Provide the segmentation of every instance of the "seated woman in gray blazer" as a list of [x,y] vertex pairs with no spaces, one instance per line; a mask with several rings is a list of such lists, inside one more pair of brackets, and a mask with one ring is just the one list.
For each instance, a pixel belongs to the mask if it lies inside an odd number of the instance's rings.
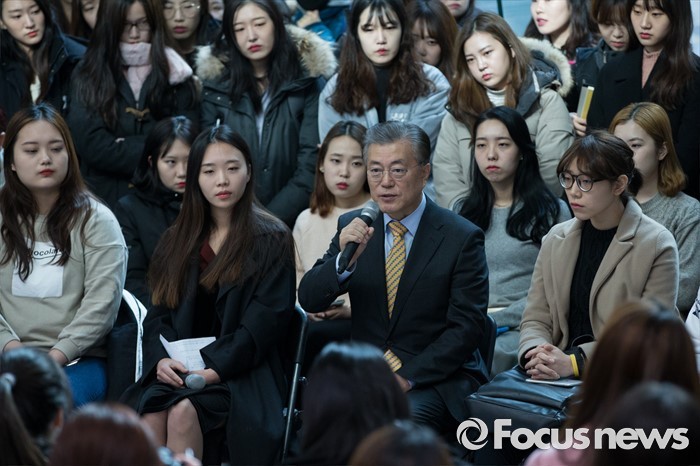
[[679,276],[679,260],[675,240],[669,231],[643,214],[639,205],[628,197],[627,190],[629,183],[640,183],[641,179],[634,167],[633,153],[621,139],[602,131],[595,131],[575,142],[562,158],[556,170],[575,218],[554,226],[543,240],[535,267],[521,324],[519,363],[533,379],[556,379],[569,376],[580,377],[600,335],[615,308],[628,300],[645,298],[654,300],[666,309],[675,309]]

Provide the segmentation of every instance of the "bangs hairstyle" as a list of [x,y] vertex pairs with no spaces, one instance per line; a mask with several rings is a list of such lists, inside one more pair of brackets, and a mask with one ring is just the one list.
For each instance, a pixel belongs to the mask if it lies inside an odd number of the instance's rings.
[[225,0],[225,6],[223,20],[223,32],[215,46],[216,55],[224,57],[228,61],[227,66],[231,84],[229,92],[233,103],[237,102],[246,94],[251,98],[256,113],[262,112],[262,95],[250,61],[242,54],[237,43],[234,27],[234,19],[239,9],[245,5],[252,4],[263,10],[269,17],[274,29],[274,45],[267,59],[267,77],[269,85],[267,91],[272,95],[285,83],[299,77],[303,74],[299,53],[295,44],[287,32],[283,16],[274,0]]
[[[686,187],[686,176],[681,166],[674,146],[671,125],[666,111],[659,105],[649,102],[630,104],[617,113],[610,124],[609,130],[612,134],[618,125],[631,121],[635,123],[649,135],[653,140],[658,151],[665,143],[667,154],[658,164],[658,189],[664,196],[673,197]],[[640,185],[636,190],[631,192],[635,195]]]
[[179,140],[190,148],[197,135],[196,125],[185,116],[177,116],[162,120],[155,125],[146,138],[143,152],[134,176],[134,186],[144,192],[154,194],[160,192],[171,192],[163,185],[158,172],[157,161],[169,151],[175,141]]
[[32,193],[20,180],[13,168],[17,138],[21,130],[29,124],[39,121],[46,121],[58,130],[64,143],[68,158],[67,174],[60,186],[58,199],[46,217],[45,228],[50,241],[61,255],[53,260],[56,265],[65,265],[69,260],[72,248],[70,235],[73,228],[81,221],[81,235],[84,240],[84,228],[91,215],[90,196],[80,174],[78,160],[70,131],[65,121],[53,107],[45,103],[20,109],[9,121],[4,142],[4,161],[3,165],[6,181],[0,192],[0,212],[2,216],[1,237],[7,249],[0,260],[1,265],[16,261],[20,278],[25,281],[32,270],[32,253],[35,243],[34,229],[36,218],[39,214],[37,204]]
[[464,52],[464,44],[477,32],[488,34],[501,44],[508,51],[512,50],[513,54],[507,53],[510,60],[510,71],[506,88],[504,105],[515,109],[522,84],[529,72],[531,57],[529,50],[522,44],[506,21],[497,14],[489,13],[481,13],[475,18],[470,27],[462,29],[458,37],[457,46],[454,52],[455,73],[450,92],[449,103],[453,116],[462,123],[471,128],[479,115],[493,106],[487,95],[486,88],[476,80],[469,69]]
[[[110,129],[115,130],[119,119],[117,89],[118,83],[123,77],[123,63],[119,46],[126,22],[127,11],[132,4],[140,2],[145,11],[151,37],[150,62],[152,68],[140,93],[146,96],[145,103],[152,117],[157,120],[176,113],[176,103],[170,91],[169,77],[170,71],[165,47],[174,45],[166,28],[160,0],[101,0],[96,25],[85,55],[76,69],[75,90],[78,97],[84,106],[100,115]],[[186,85],[190,90],[190,100],[188,107],[196,101],[196,92],[193,80],[189,80],[179,86]]]
[[[570,35],[561,49],[569,60],[575,60],[576,54],[577,47],[588,47],[594,37],[593,34],[598,34],[598,27],[590,13],[589,6],[590,0],[566,0],[571,12],[570,21]],[[547,39],[544,35],[540,33],[533,18],[531,18],[525,31],[525,37],[540,39]]]
[[513,202],[509,211],[506,229],[508,235],[522,241],[532,241],[537,244],[541,243],[541,239],[557,221],[560,211],[560,205],[556,197],[546,186],[540,174],[538,158],[525,120],[517,111],[503,106],[489,109],[480,115],[474,126],[471,155],[472,160],[471,171],[472,188],[462,207],[460,214],[474,223],[484,231],[489,229],[495,198],[493,187],[481,172],[475,159],[475,144],[479,128],[485,121],[499,121],[505,126],[513,142],[518,148],[520,156],[514,179],[513,190]]
[[426,77],[421,64],[414,57],[412,34],[405,7],[401,0],[354,0],[348,14],[348,28],[341,45],[341,51],[335,91],[327,100],[338,113],[362,115],[369,109],[379,107],[376,76],[373,65],[362,49],[358,35],[358,30],[367,24],[360,24],[360,17],[365,10],[369,9],[369,23],[376,17],[382,26],[392,24],[401,28],[399,50],[391,65],[391,74],[387,91],[387,104],[403,104],[411,102],[422,96],[428,95],[434,88],[434,84]]
[[[33,101],[30,90],[30,86],[34,81],[36,75],[40,81],[40,93],[36,101],[44,100],[49,89],[49,74],[53,64],[50,55],[55,36],[60,34],[59,27],[55,20],[49,0],[34,0],[44,17],[44,32],[41,42],[32,48],[31,56],[26,53],[12,36],[7,29],[0,30],[0,56],[5,61],[18,63],[25,77],[25,82],[20,84],[21,102],[22,106],[32,105]],[[3,3],[8,0],[0,0],[0,14]],[[60,5],[57,9],[62,11]]]
[[[215,226],[211,212],[211,207],[204,195],[199,184],[199,177],[204,157],[208,149],[215,144],[229,145],[242,153],[250,178],[241,197],[232,210],[229,232],[216,257],[204,273],[199,276],[199,283],[210,291],[219,283],[239,283],[252,276],[264,274],[272,266],[279,266],[280,257],[290,261],[289,265],[293,267],[293,241],[287,227],[278,219],[257,205],[254,193],[254,175],[249,147],[243,138],[226,125],[220,125],[203,132],[197,137],[191,147],[187,170],[186,185],[181,211],[174,223],[165,233],[155,249],[147,280],[153,292],[152,299],[153,305],[164,305],[171,309],[177,307],[185,292],[186,279],[191,265],[199,263],[199,250]],[[255,257],[261,259],[255,264],[249,257]]]
[[[641,0],[643,9],[649,10],[653,8],[658,8],[668,16],[670,29],[663,42],[663,49],[654,68],[657,72],[652,74],[649,79],[652,85],[651,90],[650,100],[670,110],[674,110],[684,102],[685,94],[691,87],[694,80],[694,73],[700,69],[700,63],[697,57],[693,55],[690,43],[693,27],[693,14],[689,0]],[[637,0],[627,0],[627,18],[630,18]],[[636,38],[633,29],[630,36]]]
[[[623,140],[603,130],[595,130],[585,136],[577,139],[563,155],[557,167],[557,175],[567,172],[575,160],[580,171],[594,179],[607,180],[613,182],[623,175],[628,176],[628,191],[637,192],[642,181],[640,172],[634,167],[633,152]],[[627,190],[622,193],[621,198],[626,202],[628,198]]]
[[[440,48],[440,60],[436,66],[450,82],[454,74],[453,57],[453,52],[458,32],[458,27],[448,8],[441,1],[429,0],[414,0],[408,7],[408,15],[412,30],[417,23],[421,26],[420,34],[421,38],[429,37],[435,40]],[[471,0],[470,7],[475,3]]]
[[631,30],[629,18],[627,14],[627,0],[592,0],[591,7],[591,16],[598,24],[625,24],[630,31],[630,36],[634,35],[633,31]]
[[[362,150],[363,141],[366,133],[366,128],[362,125],[356,122],[350,121],[338,121],[329,131],[321,145],[317,159],[316,166],[316,172],[314,189],[311,195],[310,202],[310,209],[312,213],[317,212],[323,219],[330,213],[335,205],[335,198],[327,186],[321,169],[324,163],[331,142],[336,138],[343,136],[348,136],[357,142]],[[363,191],[369,192],[369,188],[366,177],[363,186]]]
[[566,427],[602,427],[601,421],[628,390],[638,383],[648,381],[671,382],[688,391],[694,398],[699,399],[700,391],[693,344],[677,311],[660,308],[652,303],[632,302],[618,307],[597,343],[597,347],[587,367],[579,393],[580,403],[572,404],[572,415]]

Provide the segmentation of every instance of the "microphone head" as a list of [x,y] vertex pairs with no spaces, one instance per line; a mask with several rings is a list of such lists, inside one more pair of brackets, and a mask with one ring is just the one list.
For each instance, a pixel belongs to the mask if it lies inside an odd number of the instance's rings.
[[189,374],[185,379],[185,384],[189,389],[199,390],[205,387],[206,383],[204,377],[199,374]]
[[378,204],[372,200],[371,200],[366,203],[361,212],[360,217],[369,225],[376,219],[379,214],[380,210]]

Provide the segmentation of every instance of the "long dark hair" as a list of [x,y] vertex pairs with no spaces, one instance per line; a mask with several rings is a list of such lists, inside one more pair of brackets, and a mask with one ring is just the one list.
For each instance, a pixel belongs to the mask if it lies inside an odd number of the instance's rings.
[[[598,34],[598,26],[590,14],[589,7],[590,0],[566,0],[571,11],[570,21],[569,19],[571,29],[570,34],[562,49],[569,60],[574,60],[576,56],[576,48],[588,46],[594,39],[593,34]],[[540,33],[533,18],[532,17],[525,30],[525,37],[540,39],[546,39],[546,37]]]
[[[335,197],[328,188],[321,170],[328,151],[329,146],[333,139],[343,136],[347,136],[355,140],[362,147],[366,131],[366,127],[356,122],[343,120],[336,123],[329,131],[320,147],[316,165],[316,172],[314,188],[310,200],[310,208],[312,213],[317,211],[321,217],[326,217],[331,211],[335,205]],[[366,179],[362,190],[369,193],[369,187]]]
[[415,59],[410,25],[404,5],[401,0],[355,0],[352,4],[348,17],[348,28],[342,43],[335,93],[329,97],[329,103],[339,113],[363,115],[367,109],[376,108],[379,104],[375,73],[372,63],[363,51],[357,34],[361,14],[368,8],[371,13],[370,17],[377,17],[382,25],[392,20],[397,21],[401,28],[401,37],[398,54],[394,59],[387,94],[387,102],[393,104],[401,104],[410,102],[421,96],[425,96],[433,89],[433,85],[423,71],[422,64]]
[[527,125],[523,117],[516,110],[500,106],[487,110],[478,117],[473,130],[471,158],[472,156],[471,172],[472,188],[462,207],[460,214],[474,223],[486,232],[490,226],[491,216],[495,200],[493,188],[481,172],[475,160],[475,141],[479,126],[489,120],[496,120],[503,123],[520,152],[521,157],[516,170],[513,187],[513,203],[509,211],[506,230],[509,235],[522,241],[530,240],[537,244],[541,243],[541,239],[557,221],[560,211],[560,205],[558,199],[546,186],[541,176],[535,146],[530,137]]
[[134,186],[142,191],[153,194],[167,191],[158,174],[157,161],[168,152],[176,140],[180,140],[188,146],[191,147],[197,135],[196,126],[186,116],[177,116],[162,120],[155,125],[146,138],[142,155],[134,175]]
[[[152,299],[153,304],[176,308],[184,294],[187,275],[193,260],[197,260],[199,249],[214,227],[210,205],[201,190],[198,180],[205,153],[210,146],[218,143],[231,145],[243,154],[250,178],[241,197],[234,208],[228,235],[215,259],[200,277],[199,281],[206,289],[213,289],[219,282],[238,283],[252,276],[264,274],[275,261],[284,260],[293,264],[293,242],[290,231],[281,221],[258,206],[254,196],[254,175],[249,147],[241,136],[225,125],[220,125],[199,134],[192,145],[188,162],[185,192],[181,211],[173,225],[165,232],[154,253],[148,275],[148,281],[153,292]],[[258,263],[253,263],[252,257],[257,259]]]
[[274,0],[225,0],[225,7],[223,21],[223,33],[215,44],[214,49],[216,54],[225,58],[231,84],[230,95],[232,101],[237,102],[246,94],[251,98],[256,112],[260,112],[262,108],[262,93],[259,88],[250,61],[242,55],[238,47],[233,25],[235,15],[240,8],[247,4],[254,4],[263,10],[269,16],[274,28],[274,45],[267,59],[268,67],[267,77],[268,83],[268,93],[273,94],[285,83],[301,76],[303,72],[299,53],[296,46],[286,30],[283,16]]
[[81,220],[81,236],[92,211],[90,203],[91,197],[80,175],[78,160],[70,132],[66,123],[59,113],[48,104],[43,103],[38,105],[19,110],[9,121],[4,142],[4,161],[3,168],[6,179],[5,184],[0,191],[0,212],[2,219],[0,234],[6,247],[5,253],[0,260],[3,265],[14,260],[18,263],[19,276],[25,281],[31,271],[32,253],[35,241],[34,227],[38,209],[35,199],[30,191],[21,181],[12,167],[14,160],[14,151],[18,134],[26,125],[38,121],[46,121],[56,128],[62,136],[68,156],[68,168],[66,177],[61,184],[58,199],[46,218],[46,232],[51,242],[62,255],[55,261],[59,265],[65,265],[69,259],[72,248],[70,233]]
[[[41,92],[36,101],[43,101],[49,88],[49,74],[51,66],[50,57],[51,48],[55,37],[60,34],[58,26],[53,20],[52,8],[47,0],[33,0],[44,15],[44,32],[41,42],[34,47],[31,57],[21,49],[17,42],[5,28],[0,31],[0,55],[4,61],[18,62],[25,76],[25,82],[22,86],[22,106],[32,105],[32,99],[29,87],[34,80],[35,74],[39,79]],[[0,0],[0,15],[1,13],[4,0]]]
[[[413,0],[408,7],[408,16],[412,27],[419,21],[420,21],[430,37],[436,40],[441,49],[440,61],[435,65],[445,76],[448,80],[452,80],[454,70],[453,61],[453,52],[458,31],[458,28],[453,17],[447,7],[441,1],[427,0]],[[468,8],[473,9],[474,2],[472,0]]]
[[[150,61],[152,68],[141,92],[146,96],[145,105],[156,120],[170,114],[174,104],[171,94],[166,91],[169,87],[169,63],[165,50],[166,45],[170,45],[170,40],[165,27],[163,13],[157,0],[111,0],[101,2],[96,24],[86,54],[76,70],[75,93],[86,108],[93,110],[101,116],[109,128],[115,130],[118,120],[117,109],[118,83],[123,77],[123,65],[119,46],[126,19],[127,10],[135,2],[140,2],[143,6],[150,29],[151,37]],[[195,99],[194,87],[190,79],[189,85],[192,91],[192,99]]]
[[71,397],[69,385],[64,372],[58,364],[47,355],[39,350],[27,347],[22,347],[0,353],[0,449],[2,456],[0,463],[4,465],[17,464],[45,465],[47,460],[46,456],[50,447],[50,427],[60,411],[67,413],[71,406]]
[[303,398],[304,418],[301,447],[303,457],[317,461],[313,464],[347,464],[353,451],[360,441],[376,429],[389,424],[398,419],[408,419],[410,415],[407,400],[394,375],[378,349],[365,343],[331,343],[325,347],[314,363],[309,374],[309,383]]
[[[694,73],[698,71],[700,64],[699,60],[693,55],[690,43],[693,27],[693,14],[689,0],[643,0],[643,7],[648,10],[655,6],[662,10],[668,17],[670,30],[664,40],[663,49],[657,60],[655,67],[656,73],[650,76],[651,90],[650,99],[668,110],[672,110],[683,104],[686,91],[691,87],[694,80]],[[627,7],[627,19],[629,20],[636,0],[628,0]],[[632,30],[632,37],[637,37]]]
[[484,111],[493,106],[487,95],[486,88],[475,79],[470,70],[463,52],[465,42],[477,32],[489,34],[507,50],[512,50],[514,55],[508,54],[510,61],[510,71],[505,96],[505,105],[512,108],[517,106],[520,90],[529,70],[532,55],[517,37],[505,20],[496,14],[485,12],[478,15],[468,28],[464,28],[459,34],[454,54],[455,73],[449,98],[450,111],[456,119],[470,128],[478,116]]

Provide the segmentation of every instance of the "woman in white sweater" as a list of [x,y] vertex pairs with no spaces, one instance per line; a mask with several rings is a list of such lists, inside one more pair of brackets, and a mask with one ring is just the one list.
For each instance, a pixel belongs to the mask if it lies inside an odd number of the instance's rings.
[[[310,208],[303,211],[297,218],[293,231],[297,254],[296,260],[297,286],[306,272],[324,255],[331,240],[337,231],[338,219],[343,214],[362,207],[370,198],[366,177],[366,167],[362,155],[362,143],[366,130],[364,126],[356,122],[343,120],[335,124],[329,131],[320,148],[317,160],[314,190],[311,195]],[[349,297],[347,293],[338,298],[330,309],[324,312],[308,315],[312,322],[307,345],[307,361],[311,362],[316,354],[330,341],[348,339],[350,335],[350,323],[351,307]]]
[[18,111],[9,122],[4,147],[6,184],[0,192],[0,348],[2,352],[24,345],[39,348],[64,367],[72,387],[75,405],[104,398],[106,391],[106,336],[110,332],[118,311],[125,279],[127,251],[117,220],[111,212],[88,192],[79,173],[78,161],[68,127],[60,115],[50,106],[41,104]]

